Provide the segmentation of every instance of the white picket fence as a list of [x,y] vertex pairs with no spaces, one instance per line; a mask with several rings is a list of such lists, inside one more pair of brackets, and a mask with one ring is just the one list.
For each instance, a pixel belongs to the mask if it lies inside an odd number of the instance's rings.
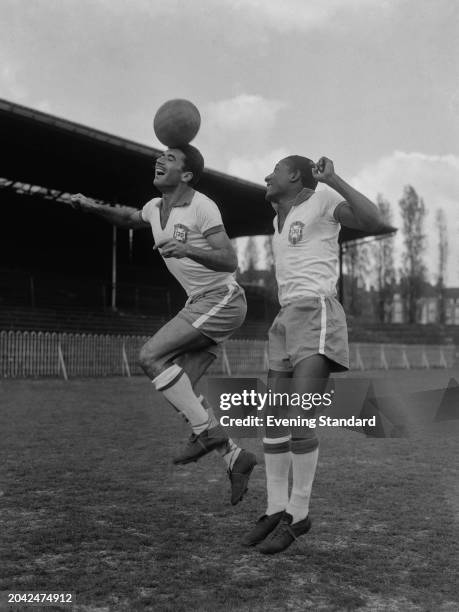
[[[57,377],[92,377],[134,375],[142,373],[137,361],[139,349],[149,337],[59,333],[18,331],[0,331],[0,378]],[[351,368],[360,370],[403,368],[452,368],[455,362],[457,348],[453,345],[418,345],[351,343],[350,348]],[[227,342],[219,357],[210,369],[210,374],[229,374],[242,376],[261,373],[267,370],[267,343],[262,340],[235,339]]]

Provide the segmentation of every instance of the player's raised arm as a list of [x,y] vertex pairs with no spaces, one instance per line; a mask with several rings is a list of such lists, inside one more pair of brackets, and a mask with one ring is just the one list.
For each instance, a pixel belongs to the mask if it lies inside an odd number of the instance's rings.
[[132,207],[122,206],[113,207],[99,203],[81,194],[75,194],[71,196],[70,205],[75,209],[83,212],[96,214],[111,223],[119,227],[135,229],[142,229],[150,225],[142,219],[141,211]]
[[347,183],[339,176],[335,173],[333,162],[326,157],[322,157],[313,168],[312,172],[315,179],[326,184],[333,189],[343,197],[343,202],[337,206],[334,214],[335,218],[340,224],[350,228],[376,233],[384,231],[387,227],[376,205],[365,196]]

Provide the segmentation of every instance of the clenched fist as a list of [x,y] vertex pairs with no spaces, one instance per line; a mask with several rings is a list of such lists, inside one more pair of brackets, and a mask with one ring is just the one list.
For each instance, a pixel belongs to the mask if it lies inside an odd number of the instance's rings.
[[317,181],[325,183],[329,183],[335,176],[335,172],[333,162],[329,159],[325,157],[321,157],[317,163],[312,167],[312,172],[313,176]]

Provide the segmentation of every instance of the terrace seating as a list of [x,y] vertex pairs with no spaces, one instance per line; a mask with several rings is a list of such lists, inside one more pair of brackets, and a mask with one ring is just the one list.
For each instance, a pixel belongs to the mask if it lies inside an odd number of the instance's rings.
[[[122,311],[113,312],[109,311],[87,311],[82,309],[46,308],[40,309],[36,308],[0,306],[0,330],[46,331],[63,332],[105,334],[148,335],[152,334],[170,318],[166,313],[159,313],[152,315],[138,314]],[[266,338],[269,322],[248,319],[240,330],[235,334],[235,338]]]
[[[173,287],[163,287],[139,284],[119,283],[117,289],[117,299],[118,311],[114,312],[109,309],[110,287],[106,281],[92,278],[48,277],[32,275],[23,270],[4,270],[0,271],[0,330],[19,330],[109,334],[150,335],[182,307],[184,295],[176,292]],[[435,344],[459,344],[459,326],[391,324],[359,324],[358,320],[349,319],[349,336],[351,341],[356,343]],[[264,295],[247,287],[248,316],[243,326],[235,333],[234,338],[266,339],[269,326],[277,311],[276,303],[266,300]]]
[[80,309],[38,309],[19,307],[6,308],[3,305],[0,309],[0,330],[23,330],[104,334],[148,335],[154,333],[168,318],[161,314],[150,316],[135,314],[128,314],[120,312],[87,311]]

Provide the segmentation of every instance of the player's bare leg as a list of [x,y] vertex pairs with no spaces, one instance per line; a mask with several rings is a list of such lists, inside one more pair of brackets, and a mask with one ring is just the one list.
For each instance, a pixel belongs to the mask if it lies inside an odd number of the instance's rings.
[[194,391],[193,387],[209,366],[215,357],[209,351],[214,345],[213,341],[199,332],[190,323],[177,316],[164,326],[141,348],[140,363],[146,373],[153,381],[157,390],[162,392],[164,396],[178,411],[182,413],[191,426],[193,435],[182,453],[174,459],[174,463],[183,464],[195,461],[212,450],[219,450],[228,466],[232,489],[232,503],[236,504],[241,500],[247,488],[247,482],[251,472],[256,464],[256,459],[251,452],[240,455],[241,450],[225,433],[212,414],[207,411],[201,400]]
[[[216,358],[216,351],[212,352],[212,346],[207,349],[187,352],[175,358],[174,362],[181,366],[189,376],[192,386],[198,398],[208,414],[211,426],[215,426],[218,424],[212,407],[207,400],[202,394],[198,394],[196,388],[200,380],[210,366]],[[229,437],[225,445],[215,449],[224,459],[228,469],[232,468],[239,455],[241,448]]]
[[184,463],[197,460],[201,456],[226,443],[227,436],[220,426],[210,427],[209,415],[194,392],[189,376],[182,367],[172,361],[178,353],[208,348],[214,342],[202,334],[189,323],[180,317],[175,317],[160,329],[141,349],[139,359],[141,367],[150,378],[158,391],[180,412],[184,415],[190,424],[194,435],[190,440],[179,462]]
[[[229,437],[225,444],[214,449],[224,460],[231,485],[231,504],[235,505],[240,502],[247,491],[249,479],[252,471],[257,463],[256,456],[251,452],[241,448]],[[191,351],[178,356],[173,360],[187,372],[194,390],[202,377],[216,358],[217,351],[211,346],[206,349],[195,351]],[[198,398],[209,415],[210,425],[212,428],[218,424],[212,408],[204,396],[198,394]]]
[[[297,431],[293,431],[290,446],[292,464],[293,480],[291,494],[283,514],[277,526],[259,547],[260,553],[271,554],[284,550],[291,545],[296,538],[307,533],[312,525],[309,516],[309,505],[312,487],[317,465],[319,442],[315,434],[315,430],[303,428]],[[292,387],[293,392],[301,394],[306,393],[318,393],[322,394],[325,390],[330,371],[330,363],[327,358],[321,355],[315,355],[302,360],[293,370]]]
[[184,319],[180,317],[174,317],[157,331],[143,346],[140,351],[139,358],[140,365],[146,374],[153,380],[164,372],[171,364],[174,357],[192,351],[204,350],[214,344],[212,340],[204,335]]

